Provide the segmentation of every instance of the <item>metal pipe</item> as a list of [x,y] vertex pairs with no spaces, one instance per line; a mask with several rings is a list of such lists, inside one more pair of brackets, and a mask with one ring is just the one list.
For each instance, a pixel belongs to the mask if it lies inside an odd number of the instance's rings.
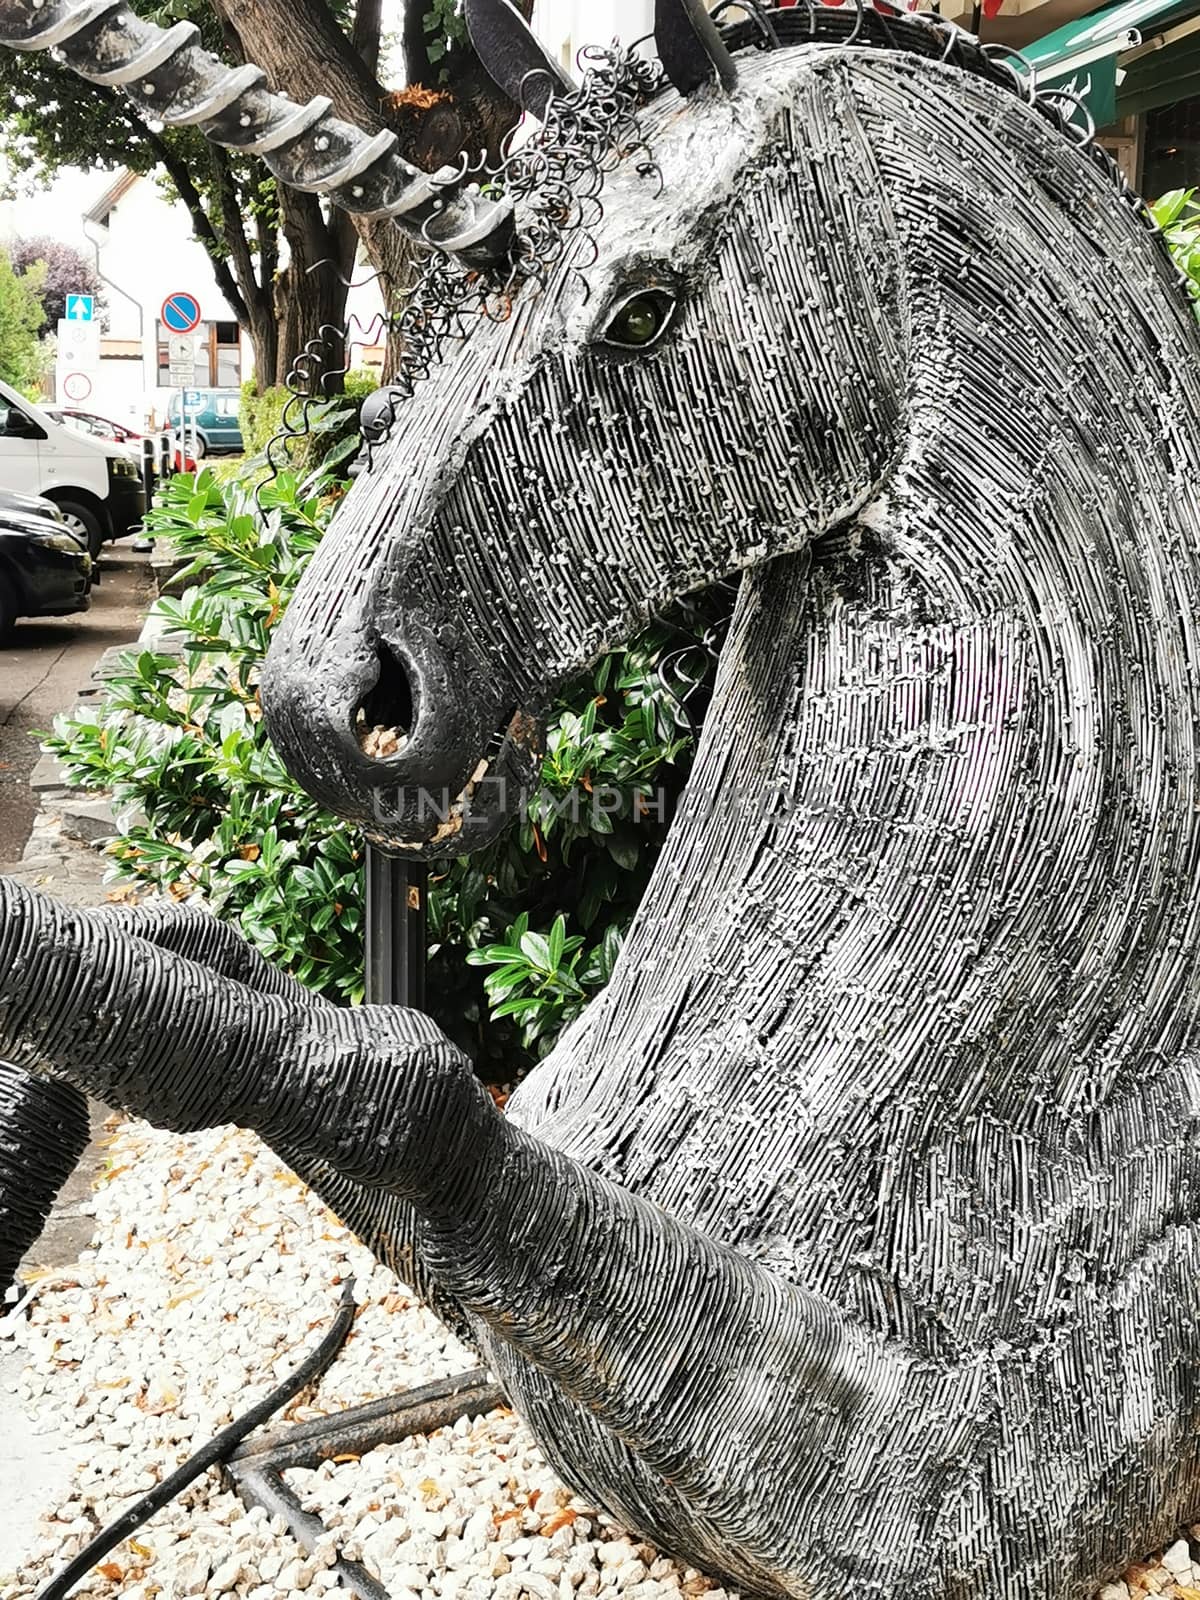
[[[314,1469],[324,1461],[349,1454],[362,1455],[375,1448],[450,1426],[464,1415],[481,1415],[506,1402],[503,1391],[484,1369],[480,1368],[385,1399],[373,1401],[326,1418],[299,1424],[245,1442],[226,1463],[226,1474],[247,1508],[262,1507],[271,1517],[280,1516],[305,1555],[311,1553],[327,1531],[319,1516],[304,1510],[298,1497],[285,1483],[281,1473],[294,1468]],[[339,1556],[330,1569],[340,1585],[358,1600],[388,1600],[387,1592],[375,1577],[357,1562]]]
[[296,1424],[247,1440],[230,1459],[228,1467],[232,1473],[256,1463],[277,1470],[316,1467],[328,1459],[351,1452],[360,1453],[419,1434],[427,1434],[451,1425],[465,1415],[480,1415],[506,1402],[503,1391],[483,1367],[447,1379],[439,1380],[410,1391],[359,1405],[332,1416]]
[[[263,1508],[271,1518],[282,1517],[289,1532],[304,1554],[311,1554],[319,1541],[327,1532],[319,1517],[304,1510],[298,1498],[283,1481],[278,1471],[267,1466],[247,1465],[233,1476],[236,1490],[248,1509]],[[390,1600],[387,1590],[358,1562],[339,1556],[329,1568],[340,1586],[357,1600]]]
[[371,1004],[404,1006],[423,1011],[426,1003],[426,953],[428,868],[426,864],[397,860],[368,843],[366,867],[366,1001]]
[[[337,1315],[322,1341],[285,1381],[218,1434],[176,1470],[89,1542],[38,1595],[35,1600],[61,1600],[113,1549],[211,1467],[226,1461],[245,1437],[322,1374],[332,1364],[350,1332],[357,1309],[353,1294],[353,1278],[344,1283]],[[363,1600],[378,1600],[378,1596],[366,1596]]]

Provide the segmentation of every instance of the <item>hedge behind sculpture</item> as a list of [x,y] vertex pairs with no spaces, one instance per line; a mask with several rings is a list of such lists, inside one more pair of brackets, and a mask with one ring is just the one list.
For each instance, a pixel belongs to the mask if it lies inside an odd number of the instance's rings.
[[[414,1012],[317,1006],[198,914],[80,917],[7,883],[0,895],[0,1036],[26,1060],[179,1130],[233,1120],[258,1130],[379,1253],[462,1318],[564,1477],[673,1551],[766,1595],[1068,1599],[1160,1542],[1200,1500],[1197,975],[1200,664],[1200,339],[1165,252],[1101,158],[961,35],[887,14],[769,12],[720,40],[693,6],[660,3],[660,48],[685,101],[630,56],[608,55],[579,92],[556,83],[542,134],[481,195],[449,173],[443,212],[404,174],[415,222],[470,258],[437,257],[406,313],[410,355],[355,487],[281,627],[262,690],[277,748],[310,790],[394,851],[437,858],[491,838],[517,804],[550,692],[659,604],[722,575],[745,574],[691,785],[611,986],[499,1115],[454,1047]],[[337,193],[383,203],[368,158],[337,132]],[[33,0],[6,0],[0,32],[11,44]],[[396,753],[376,760],[366,735],[394,728]],[[285,114],[264,98],[245,136]],[[179,62],[154,91],[189,93]]]

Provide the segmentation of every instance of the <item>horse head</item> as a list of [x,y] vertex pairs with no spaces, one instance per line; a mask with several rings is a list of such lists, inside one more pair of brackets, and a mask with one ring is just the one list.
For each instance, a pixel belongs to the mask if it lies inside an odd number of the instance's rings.
[[[641,110],[637,135],[599,157],[606,181],[599,201],[593,171],[576,172],[576,194],[563,201],[554,264],[506,291],[507,264],[493,275],[493,297],[459,313],[463,344],[418,383],[328,531],[274,640],[262,696],[273,742],[300,784],[381,843],[425,856],[459,853],[490,839],[516,805],[536,756],[538,722],[555,691],[659,607],[694,588],[807,545],[870,500],[895,449],[903,366],[887,299],[894,290],[877,195],[864,185],[852,211],[843,205],[846,154],[820,133],[829,95],[804,51],[753,56],[732,95],[708,85],[688,99],[667,88]],[[533,149],[518,156],[535,183],[579,139],[580,112],[560,100]],[[608,60],[599,103],[616,98],[635,61]],[[528,232],[520,200],[515,231]]]

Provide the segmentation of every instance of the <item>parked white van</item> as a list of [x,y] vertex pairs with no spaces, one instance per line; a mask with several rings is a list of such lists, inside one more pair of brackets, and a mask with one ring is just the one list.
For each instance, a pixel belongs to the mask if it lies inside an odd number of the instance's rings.
[[139,466],[126,447],[64,427],[0,379],[0,489],[49,498],[59,506],[67,523],[86,537],[90,553],[97,558],[104,541],[118,538],[138,527],[146,512],[146,497]]

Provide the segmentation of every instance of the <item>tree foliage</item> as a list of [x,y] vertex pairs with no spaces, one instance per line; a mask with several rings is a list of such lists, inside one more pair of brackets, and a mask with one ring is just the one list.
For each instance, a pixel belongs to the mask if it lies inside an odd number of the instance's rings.
[[32,394],[44,369],[45,359],[39,336],[45,320],[42,297],[46,268],[40,263],[18,276],[8,255],[0,250],[0,377],[19,390]]
[[[267,334],[278,321],[273,289],[280,258],[280,215],[274,182],[257,160],[237,157],[213,147],[194,129],[168,128],[141,118],[123,94],[98,84],[87,84],[47,53],[0,52],[0,103],[7,109],[0,121],[0,153],[19,180],[44,181],[68,166],[113,172],[123,169],[162,181],[171,196],[186,205],[194,234],[209,255],[217,286],[274,375],[275,354]],[[175,0],[165,9],[143,0],[134,0],[133,9],[158,21],[192,20],[201,27],[206,45],[220,49],[223,43],[215,15],[205,0]]]
[[57,327],[58,321],[66,316],[66,302],[69,295],[77,293],[93,296],[97,303],[97,311],[102,317],[104,310],[103,285],[95,265],[79,250],[67,243],[45,236],[18,239],[11,248],[11,265],[18,275],[25,275],[38,263],[44,263],[45,271],[39,292],[45,319],[45,332],[53,332]]

